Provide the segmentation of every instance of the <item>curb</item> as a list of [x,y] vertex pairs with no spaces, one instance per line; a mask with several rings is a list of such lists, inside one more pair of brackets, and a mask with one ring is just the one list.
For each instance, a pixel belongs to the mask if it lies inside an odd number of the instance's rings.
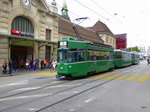
[[41,71],[24,71],[14,72],[11,74],[0,74],[0,77],[7,77],[11,76],[24,75],[53,75],[57,74],[57,72],[48,70],[43,71],[45,70]]

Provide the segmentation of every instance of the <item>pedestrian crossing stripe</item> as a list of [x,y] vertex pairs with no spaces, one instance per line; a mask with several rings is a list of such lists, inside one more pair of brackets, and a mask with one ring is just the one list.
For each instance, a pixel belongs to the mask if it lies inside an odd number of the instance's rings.
[[89,77],[92,78],[102,78],[116,73],[114,72],[108,72],[110,73],[103,74],[99,74],[95,76]]
[[125,78],[129,76],[130,75],[132,74],[129,73],[127,74],[126,74],[120,77],[116,78],[116,80],[120,80]]
[[104,78],[106,79],[111,79],[116,77],[124,73],[118,73],[109,77]]
[[149,78],[150,76],[150,74],[144,74],[144,76],[139,79],[138,80],[138,81],[143,82]]
[[134,80],[142,74],[139,73],[137,74],[135,74],[126,80]]
[[[128,74],[123,73],[119,73],[112,72],[104,74],[99,74],[99,76],[94,76],[89,78],[93,78],[100,79],[98,78],[112,79],[116,77],[115,81],[116,80],[121,80],[127,78],[126,80],[131,81],[135,80],[136,81],[143,82],[149,79],[150,78],[150,74],[143,74],[139,73],[135,74],[127,73]],[[123,74],[122,76],[118,76],[122,74]]]

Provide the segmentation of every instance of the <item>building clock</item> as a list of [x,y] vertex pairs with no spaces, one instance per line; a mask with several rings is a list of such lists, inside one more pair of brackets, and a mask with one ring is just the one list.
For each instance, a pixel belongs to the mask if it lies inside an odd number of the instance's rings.
[[23,3],[28,6],[30,4],[30,0],[23,0]]

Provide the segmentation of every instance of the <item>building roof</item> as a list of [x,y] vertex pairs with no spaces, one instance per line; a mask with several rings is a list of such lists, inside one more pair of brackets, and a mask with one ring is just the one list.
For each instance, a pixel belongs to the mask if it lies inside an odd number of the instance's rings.
[[[102,43],[103,43],[103,42],[102,38],[101,40],[98,34],[94,31],[90,29],[77,25],[76,26],[76,27],[80,35],[83,39],[87,39],[88,40],[97,42]],[[65,33],[74,36],[72,37],[77,37],[72,27],[74,26],[72,25],[76,25],[70,21],[67,20],[62,18],[63,17],[59,17],[58,28],[59,26],[59,32]]]
[[95,23],[96,24],[91,27],[87,27],[97,32],[106,32],[112,34],[113,34],[109,28],[103,23],[100,21],[98,21]]

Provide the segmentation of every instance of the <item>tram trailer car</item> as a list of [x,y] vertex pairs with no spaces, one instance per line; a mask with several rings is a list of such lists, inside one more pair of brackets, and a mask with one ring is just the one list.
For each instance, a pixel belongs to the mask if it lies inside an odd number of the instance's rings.
[[140,56],[139,55],[137,52],[132,52],[132,64],[135,65],[139,63]]
[[92,44],[81,41],[74,40],[74,38],[68,37],[63,37],[58,43],[58,54],[57,72],[57,77],[63,77],[61,76],[70,77],[76,77],[85,76],[91,73],[96,73],[106,71],[114,68],[114,62],[113,57],[114,49],[110,46],[106,45]]
[[132,53],[127,51],[122,50],[118,49],[120,50],[114,50],[114,64],[115,68],[125,67],[128,66],[132,65]]

